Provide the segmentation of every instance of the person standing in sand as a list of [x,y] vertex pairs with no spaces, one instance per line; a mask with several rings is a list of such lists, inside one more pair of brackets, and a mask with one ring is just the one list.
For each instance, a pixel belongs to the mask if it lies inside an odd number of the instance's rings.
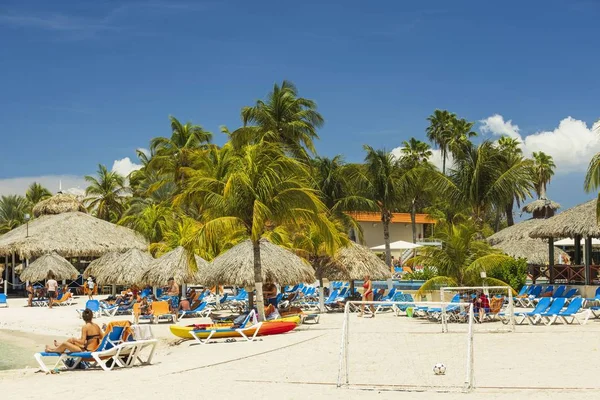
[[93,300],[93,296],[95,285],[95,283],[92,277],[91,276],[87,278],[88,296],[90,300]]
[[[373,293],[372,282],[369,275],[366,275],[364,278],[362,301],[373,301]],[[375,317],[375,311],[371,304],[368,307],[372,314],[372,317]],[[362,317],[364,313],[365,305],[363,304],[361,308],[361,312],[357,316]]]
[[97,349],[100,343],[103,333],[101,328],[97,324],[92,322],[93,317],[93,313],[90,309],[85,309],[82,314],[82,317],[86,324],[82,328],[80,338],[71,338],[60,344],[55,340],[53,345],[56,347],[46,346],[45,351],[52,353],[63,353],[66,351],[74,352],[87,351],[93,351]]
[[34,290],[32,284],[28,281],[27,283],[26,290],[28,298],[28,307],[32,307],[32,303],[34,292]]
[[177,320],[176,318],[179,306],[179,285],[175,282],[173,277],[168,279],[168,286],[165,294],[171,298],[170,305],[171,312],[175,315],[174,319]]
[[49,309],[52,309],[53,304],[53,300],[56,296],[56,293],[58,288],[58,284],[56,280],[55,281],[54,276],[52,272],[50,272],[47,277],[46,287],[47,291],[47,295],[49,302]]

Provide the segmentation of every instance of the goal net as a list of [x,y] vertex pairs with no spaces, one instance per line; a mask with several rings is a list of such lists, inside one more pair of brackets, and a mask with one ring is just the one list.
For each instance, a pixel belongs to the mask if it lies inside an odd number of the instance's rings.
[[[440,290],[440,301],[452,303],[460,302],[467,303],[472,303],[474,308],[474,318],[476,332],[514,332],[515,326],[514,309],[513,290],[508,286],[472,286],[468,287],[442,287]],[[448,325],[453,322],[453,316],[449,313],[443,313],[442,317],[443,325],[443,329],[447,329]]]
[[[473,303],[382,301],[350,301],[346,303],[340,348],[337,387],[367,388],[379,390],[416,391],[469,391],[474,386],[473,369]],[[454,323],[447,325],[447,329],[441,330],[443,316],[453,314]],[[364,312],[357,314],[350,310],[364,308]],[[387,307],[393,312],[384,312]]]

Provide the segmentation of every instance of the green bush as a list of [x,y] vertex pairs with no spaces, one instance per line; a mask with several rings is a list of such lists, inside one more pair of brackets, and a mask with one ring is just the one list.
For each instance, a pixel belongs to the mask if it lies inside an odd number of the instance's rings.
[[500,265],[488,273],[488,277],[498,279],[503,281],[510,285],[514,290],[518,291],[525,284],[527,275],[527,264],[526,259],[512,259],[505,261]]
[[421,280],[426,281],[432,278],[437,276],[437,272],[434,268],[425,266],[422,270],[418,271],[415,271],[411,273],[407,273],[402,276],[402,280]]

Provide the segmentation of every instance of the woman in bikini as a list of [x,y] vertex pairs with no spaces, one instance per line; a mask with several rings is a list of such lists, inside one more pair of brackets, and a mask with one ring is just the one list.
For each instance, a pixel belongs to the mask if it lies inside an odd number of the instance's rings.
[[[370,276],[366,275],[364,278],[362,301],[373,301],[373,294],[372,281],[370,280]],[[375,317],[375,311],[372,305],[368,305],[370,312],[371,310],[372,317]],[[358,316],[361,317],[363,316],[365,306],[363,305],[362,304],[361,311]]]
[[92,351],[97,350],[103,335],[102,329],[96,324],[92,322],[93,317],[93,313],[90,309],[85,309],[82,314],[82,317],[86,324],[82,327],[81,338],[71,338],[60,344],[55,339],[54,344],[55,347],[46,346],[45,352],[50,352],[58,353],[69,352]]

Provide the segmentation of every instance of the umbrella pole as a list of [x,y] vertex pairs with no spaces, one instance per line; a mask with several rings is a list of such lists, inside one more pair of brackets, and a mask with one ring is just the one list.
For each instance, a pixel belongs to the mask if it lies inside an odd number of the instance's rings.
[[324,301],[324,292],[323,279],[321,275],[319,278],[319,305],[320,311],[322,314],[325,310]]

